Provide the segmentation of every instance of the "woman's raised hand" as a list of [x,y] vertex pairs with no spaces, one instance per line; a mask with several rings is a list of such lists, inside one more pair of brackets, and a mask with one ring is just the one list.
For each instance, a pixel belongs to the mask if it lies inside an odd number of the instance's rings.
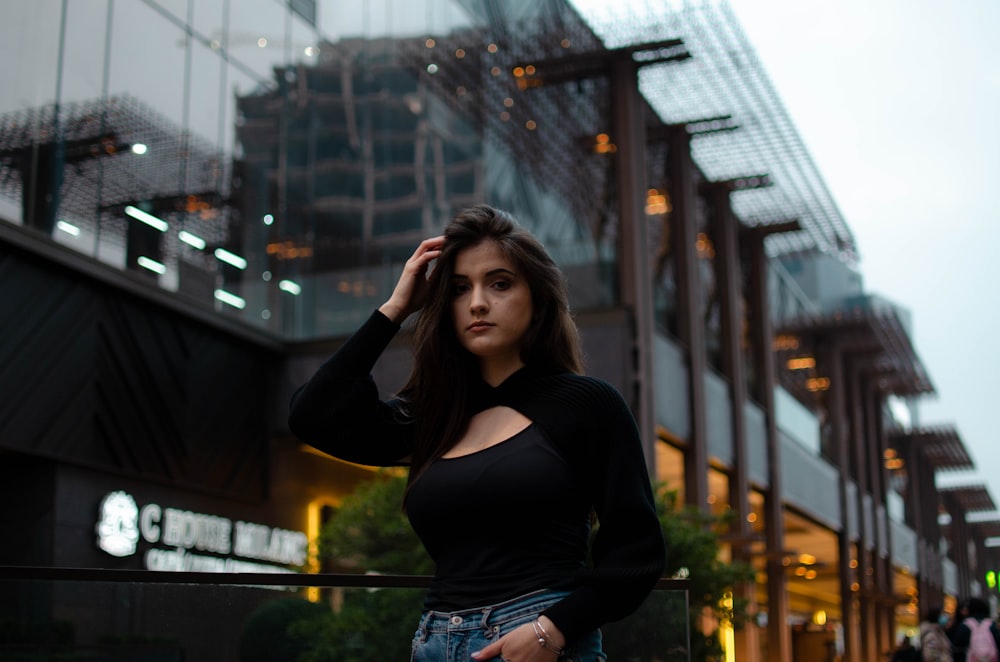
[[423,240],[408,260],[390,298],[379,309],[384,315],[397,324],[401,324],[408,316],[422,307],[427,294],[427,274],[430,263],[440,255],[444,240],[443,236]]

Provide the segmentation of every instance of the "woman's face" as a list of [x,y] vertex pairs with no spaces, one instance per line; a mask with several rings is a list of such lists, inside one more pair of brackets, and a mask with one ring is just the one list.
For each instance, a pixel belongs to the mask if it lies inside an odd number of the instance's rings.
[[505,377],[523,365],[520,358],[521,341],[531,322],[533,314],[531,290],[523,275],[504,255],[495,242],[486,241],[462,250],[456,257],[451,285],[453,322],[460,345],[479,358],[484,375],[488,372]]

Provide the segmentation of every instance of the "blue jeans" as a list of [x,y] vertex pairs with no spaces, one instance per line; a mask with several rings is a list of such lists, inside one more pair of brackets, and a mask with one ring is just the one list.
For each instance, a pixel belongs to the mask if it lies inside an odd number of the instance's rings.
[[[422,616],[412,642],[411,662],[470,662],[472,653],[497,640],[521,625],[532,621],[544,610],[568,594],[564,591],[541,590],[497,604],[484,607],[452,612],[427,611]],[[595,630],[566,648],[559,660],[569,662],[602,662],[607,659],[602,650],[602,636],[600,630]]]

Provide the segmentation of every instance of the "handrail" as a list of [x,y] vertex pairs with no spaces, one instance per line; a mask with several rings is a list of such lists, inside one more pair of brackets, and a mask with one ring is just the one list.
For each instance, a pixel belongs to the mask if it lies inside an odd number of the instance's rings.
[[[86,568],[0,565],[0,580],[38,580],[200,584],[255,586],[340,587],[379,588],[425,588],[430,585],[431,577],[424,575],[325,573],[251,573],[171,572],[131,569]],[[654,588],[658,590],[689,590],[691,579],[660,578]]]

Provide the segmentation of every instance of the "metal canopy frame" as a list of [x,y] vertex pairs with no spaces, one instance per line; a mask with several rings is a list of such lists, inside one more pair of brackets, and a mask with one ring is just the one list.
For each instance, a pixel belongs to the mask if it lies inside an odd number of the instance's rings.
[[938,493],[946,503],[949,499],[957,504],[965,513],[978,512],[988,512],[995,511],[997,507],[985,485],[978,485],[938,487]]
[[980,537],[984,539],[993,538],[1000,538],[1000,520],[988,520],[986,521],[978,521],[970,523],[977,532]]
[[947,424],[937,426],[927,426],[906,430],[901,429],[890,431],[888,438],[890,446],[897,447],[904,444],[911,444],[915,445],[924,461],[928,462],[934,471],[961,471],[974,469],[975,466],[955,427]]
[[[858,307],[849,311],[812,315],[785,320],[777,330],[778,336],[787,335],[798,337],[797,348],[778,350],[779,358],[784,359],[810,351],[827,338],[836,338],[847,353],[867,355],[867,372],[875,377],[883,393],[906,397],[926,395],[934,392],[934,388],[926,371],[915,351],[907,333],[892,307]],[[781,378],[798,391],[806,388],[803,383],[808,376],[802,371],[781,371]]]
[[771,235],[766,242],[771,256],[804,251],[830,253],[853,265],[859,260],[855,239],[731,8],[724,2],[685,3],[680,9],[666,0],[643,3],[602,3],[601,9],[584,9],[584,16],[609,50],[672,37],[681,38],[691,57],[683,61],[648,65],[640,69],[640,90],[665,124],[694,123],[708,117],[731,116],[737,130],[692,134],[692,155],[700,170],[712,181],[731,180],[757,173],[767,173],[773,185],[733,192],[733,211],[749,226],[767,225],[794,217],[800,220],[802,231]]

